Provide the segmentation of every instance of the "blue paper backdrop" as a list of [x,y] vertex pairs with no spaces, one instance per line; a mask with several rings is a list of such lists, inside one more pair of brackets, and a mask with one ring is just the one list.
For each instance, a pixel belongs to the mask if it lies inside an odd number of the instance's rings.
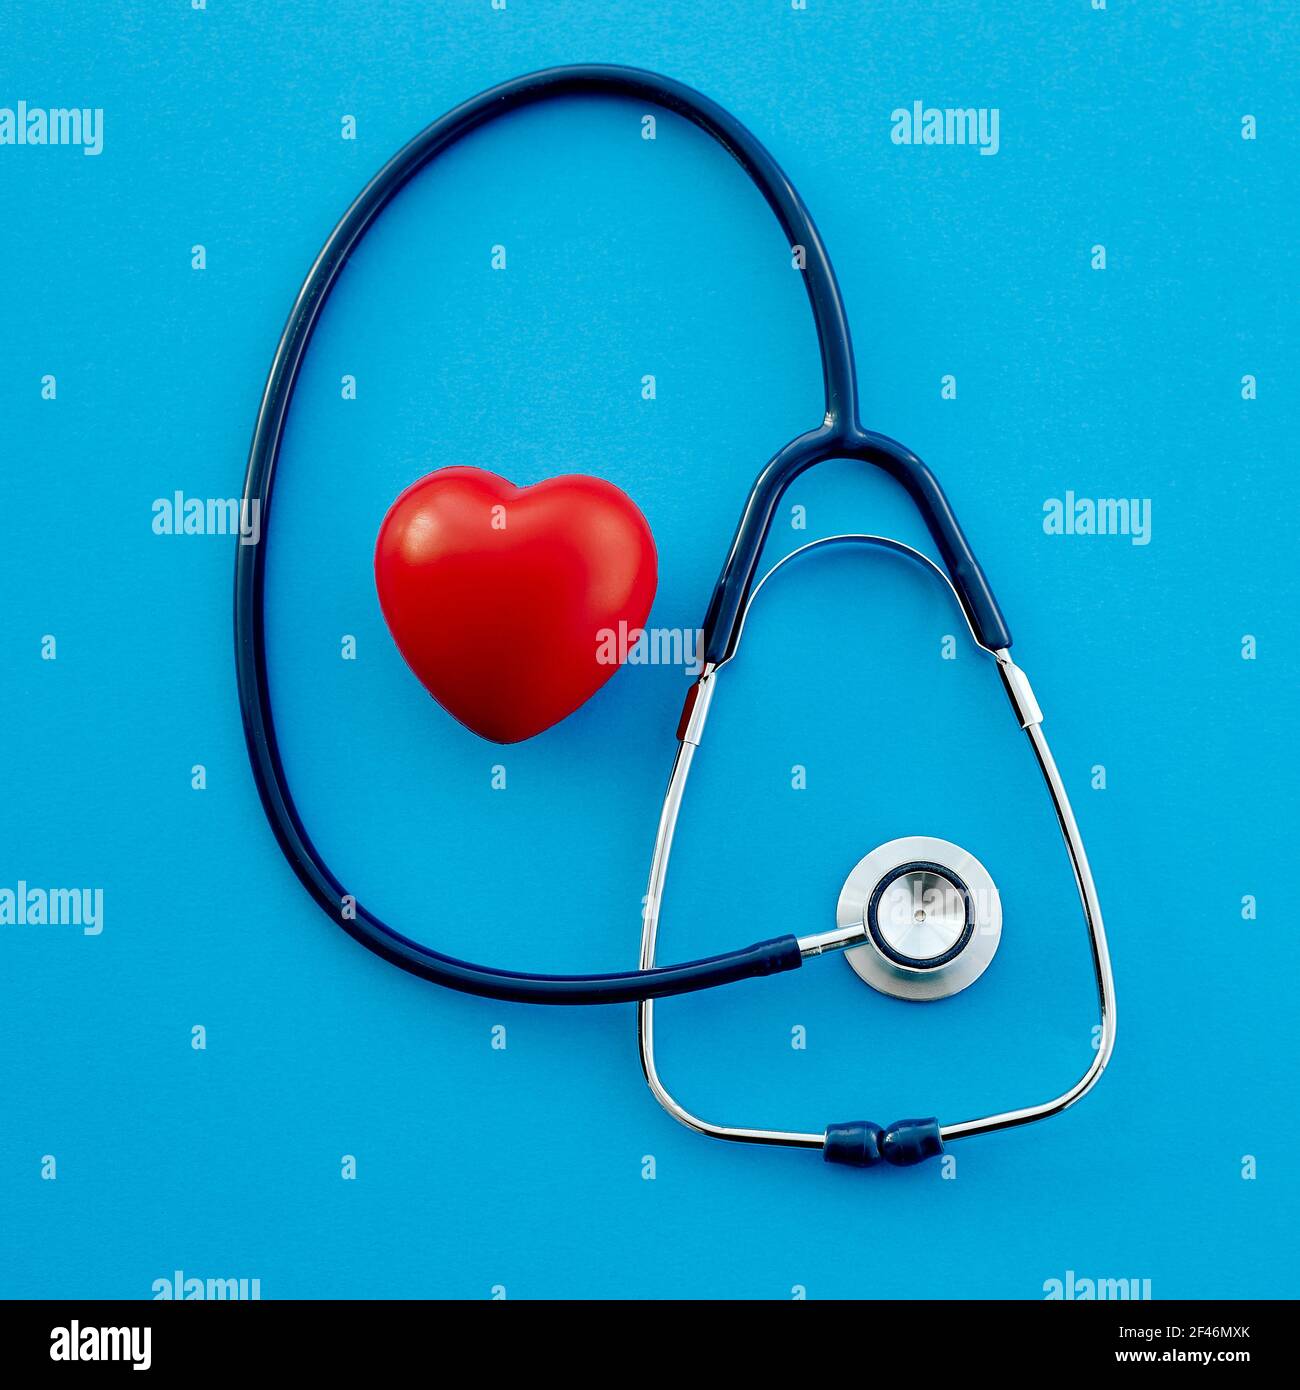
[[[619,3],[191,3],[29,4],[0,15],[0,105],[103,107],[103,152],[0,145],[0,455],[3,479],[0,885],[102,886],[104,927],[0,926],[0,1292],[143,1297],[170,1275],[259,1278],[262,1296],[1040,1296],[1053,1277],[1150,1279],[1155,1297],[1296,1294],[1295,877],[1295,402],[1296,10],[1289,3],[856,3],[846,0]],[[662,69],[720,100],[758,133],[799,185],[835,258],[857,341],[865,417],[936,468],[1000,595],[1076,804],[1108,915],[1121,1013],[1113,1070],[1063,1119],[954,1147],[955,1167],[859,1175],[800,1153],[714,1145],[671,1123],[640,1082],[631,1009],[538,1011],[444,993],[383,965],[333,929],[292,878],[265,824],[245,761],[232,675],[230,539],[153,534],[155,498],[235,496],[273,342],[319,243],[366,178],[418,128],[483,87],[531,68],[585,59]],[[653,525],[662,564],[654,625],[696,627],[752,476],[822,411],[809,312],[780,231],[737,167],[693,128],[662,112],[649,142],[638,103],[568,101],[497,124],[455,148],[401,196],[350,262],[314,342],[289,427],[269,553],[272,674],[287,763],[312,833],[349,887],[411,936],[480,959],[534,969],[613,970],[635,963],[644,877],[685,676],[632,667],[552,733],[504,752],[474,739],[429,702],[387,639],[369,566],[377,523],[400,488],[436,465],[480,463],[525,484],[563,471],[598,473],[629,491]],[[841,962],[660,1007],[663,1072],[690,1106],[723,1122],[819,1129],[832,1120],[934,1113],[949,1121],[1056,1095],[1088,1064],[1095,1015],[1084,928],[1048,803],[995,679],[968,643],[942,659],[960,618],[934,582],[885,558],[849,553],[809,562],[774,586],[719,694],[682,823],[663,925],[663,959],[829,927],[843,875],[871,846],[906,833],[953,838],[990,866],[1007,908],[1002,950],[980,985],[942,1006],[912,1008],[868,992]],[[923,536],[890,482],[834,463],[797,483],[768,550],[847,528]],[[890,112],[916,102],[999,110],[999,150],[893,144]],[[1066,496],[1150,499],[1150,539],[1045,534],[1043,503]]]

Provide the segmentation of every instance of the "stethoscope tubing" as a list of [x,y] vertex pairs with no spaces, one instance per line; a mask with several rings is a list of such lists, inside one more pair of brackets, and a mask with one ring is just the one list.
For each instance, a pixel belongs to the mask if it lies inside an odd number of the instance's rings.
[[687,118],[724,146],[762,192],[792,244],[803,247],[805,283],[815,323],[824,379],[825,415],[821,426],[796,438],[768,463],[749,494],[728,558],[710,603],[705,625],[706,660],[715,666],[732,654],[773,512],[789,483],[809,467],[835,457],[859,459],[879,466],[904,485],[930,527],[972,628],[986,647],[1007,648],[1011,639],[989,586],[934,475],[908,449],[858,424],[855,368],[845,308],[822,238],[792,184],[760,142],[723,108],[683,84],[643,70],[602,64],[551,68],[503,83],[456,107],[410,141],[368,183],[329,236],[301,287],[275,352],[255,424],[243,493],[244,507],[257,505],[262,522],[259,545],[237,547],[234,613],[237,680],[246,741],[258,793],[282,851],[310,895],[350,936],[384,959],[414,975],[463,992],[519,1002],[573,1005],[620,1003],[684,993],[797,968],[804,960],[799,940],[790,934],[718,956],[652,969],[589,975],[544,975],[484,967],[436,951],[393,929],[349,895],[316,849],[297,810],[281,758],[269,689],[264,610],[266,562],[276,465],[299,371],[321,312],[348,257],[388,203],[427,163],[471,131],[500,116],[545,99],[591,93],[646,99]]

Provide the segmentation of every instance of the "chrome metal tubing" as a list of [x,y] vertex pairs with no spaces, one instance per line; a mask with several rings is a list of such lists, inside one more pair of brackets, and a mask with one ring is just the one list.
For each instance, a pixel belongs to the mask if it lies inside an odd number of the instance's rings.
[[1090,1065],[1076,1084],[1052,1100],[1037,1105],[940,1127],[944,1142],[1027,1124],[1059,1114],[1087,1094],[1100,1078],[1112,1055],[1116,1032],[1116,1006],[1112,971],[1099,901],[1083,843],[1063,782],[1039,722],[1025,728],[1051,797],[1072,866],[1088,930],[1102,1026],[1096,1052]]
[[801,953],[804,959],[834,951],[839,951],[862,945],[869,939],[869,934],[865,921],[846,927],[837,927],[831,930],[798,938]]
[[[822,1148],[824,1135],[732,1127],[713,1124],[692,1114],[673,1097],[659,1077],[654,1053],[654,1001],[646,1000],[638,1003],[638,1038],[642,1068],[652,1094],[667,1113],[686,1127],[714,1138],[737,1142]],[[697,744],[683,740],[678,746],[662,808],[657,831],[644,909],[640,960],[654,965],[658,927],[664,884],[682,798]],[[700,708],[700,702],[688,699],[686,723],[690,723],[689,711]],[[700,677],[701,681],[714,679],[710,670]]]
[[[1116,1014],[1113,978],[1099,902],[1083,843],[1064,785],[1041,728],[1042,716],[1028,679],[1006,650],[984,647],[970,628],[976,645],[993,657],[1016,718],[1030,741],[1049,793],[1072,866],[1089,935],[1102,1026],[1095,1056],[1087,1070],[1071,1089],[1042,1104],[939,1127],[944,1142],[1023,1125],[1058,1114],[1083,1097],[1095,1085],[1110,1059],[1115,1042]],[[658,824],[643,915],[640,969],[654,968],[667,866],[686,784],[723,662],[706,668],[688,694],[679,731],[679,742]],[[681,1105],[665,1086],[657,1070],[654,1041],[654,1000],[638,1004],[638,1034],[641,1065],[651,1092],[665,1111],[684,1126],[710,1137],[727,1141],[819,1149],[824,1146],[825,1134],[719,1125],[700,1118]],[[966,612],[947,574],[925,554],[892,538],[847,533],[815,540],[783,557],[755,585],[742,616],[741,633],[754,599],[776,572],[793,559],[833,544],[865,543],[916,560],[945,583],[962,613]],[[798,942],[805,958],[859,944],[862,934],[853,929],[839,929],[801,937]]]

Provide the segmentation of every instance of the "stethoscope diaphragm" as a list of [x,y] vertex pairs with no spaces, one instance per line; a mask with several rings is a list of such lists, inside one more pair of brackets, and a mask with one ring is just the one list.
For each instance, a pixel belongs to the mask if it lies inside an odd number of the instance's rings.
[[953,843],[933,837],[917,836],[895,839],[871,851],[850,872],[837,903],[837,927],[864,927],[867,940],[844,953],[859,978],[880,992],[908,1001],[930,1001],[955,995],[978,979],[991,962],[1000,940],[1002,913],[999,895],[990,874],[974,856]]

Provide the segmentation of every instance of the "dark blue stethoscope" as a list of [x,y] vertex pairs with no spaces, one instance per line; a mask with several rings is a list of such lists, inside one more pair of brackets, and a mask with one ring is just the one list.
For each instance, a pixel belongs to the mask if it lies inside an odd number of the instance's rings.
[[[244,508],[257,504],[263,522],[261,544],[237,547],[234,621],[239,697],[250,762],[266,814],[288,861],[312,897],[354,939],[398,967],[442,986],[502,1000],[565,1005],[638,1002],[642,1061],[653,1092],[675,1117],[696,1130],[721,1139],[821,1149],[827,1160],[867,1167],[881,1161],[903,1166],[937,1154],[947,1141],[1027,1123],[1063,1111],[1095,1085],[1114,1047],[1114,991],[1099,905],[1078,829],[1041,728],[1041,716],[1026,677],[1010,658],[1011,636],[987,581],[934,475],[914,453],[859,422],[855,367],[846,312],[829,258],[809,213],[789,180],[759,141],[723,108],[677,81],[646,71],[618,66],[582,65],[548,69],[499,84],[451,110],[408,143],[368,183],[329,236],[302,285],[278,344],[257,416],[243,492]],[[278,747],[268,683],[264,615],[266,543],[276,465],[297,376],[321,311],[349,255],[389,202],[418,172],[459,139],[496,118],[547,99],[582,94],[631,97],[653,102],[692,121],[729,151],[764,195],[792,246],[800,247],[822,364],[825,404],[823,420],[779,450],[752,485],[704,621],[704,669],[688,694],[651,872],[639,970],[596,975],[543,975],[484,967],[440,953],[398,932],[365,909],[338,881],[312,842],[292,797]],[[1062,828],[1089,930],[1101,1017],[1094,1058],[1076,1086],[1044,1104],[954,1124],[912,1119],[885,1128],[859,1121],[815,1133],[712,1125],[682,1109],[663,1086],[654,1063],[652,1000],[797,968],[810,956],[843,950],[860,976],[880,992],[907,999],[939,998],[965,987],[988,963],[1000,932],[1001,907],[981,865],[958,847],[916,836],[879,847],[856,867],[841,895],[836,930],[802,938],[789,934],[715,957],[662,967],[653,961],[658,909],[678,807],[721,667],[735,656],[753,596],[792,555],[756,583],[760,555],[776,508],[791,481],[805,470],[833,458],[874,463],[904,486],[927,524],[945,568],[898,542],[875,536],[829,537],[795,554],[837,541],[863,542],[919,561],[944,582],[960,605],[974,642],[993,657],[1018,720],[1031,741]]]

